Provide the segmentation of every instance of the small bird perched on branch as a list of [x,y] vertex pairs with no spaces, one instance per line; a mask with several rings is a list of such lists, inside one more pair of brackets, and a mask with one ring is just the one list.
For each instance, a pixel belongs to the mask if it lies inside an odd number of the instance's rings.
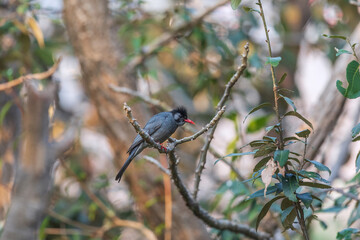
[[[149,134],[156,142],[162,143],[168,139],[176,130],[179,126],[183,126],[186,122],[191,124],[195,124],[192,120],[188,119],[187,114],[187,110],[183,107],[179,107],[169,112],[162,112],[155,115],[147,122],[143,130]],[[115,180],[120,182],[122,176],[125,171],[133,159],[147,147],[150,145],[138,134],[135,138],[132,144],[128,150],[129,156],[120,170],[116,176]]]

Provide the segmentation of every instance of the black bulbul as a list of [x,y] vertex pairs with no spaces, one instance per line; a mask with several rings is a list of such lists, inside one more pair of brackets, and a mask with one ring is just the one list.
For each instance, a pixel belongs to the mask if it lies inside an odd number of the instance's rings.
[[[187,114],[187,110],[183,107],[179,107],[169,112],[162,112],[155,115],[147,122],[143,130],[149,134],[156,142],[162,143],[168,139],[176,130],[180,126],[184,125],[187,121],[187,123],[195,124],[192,120],[188,119]],[[135,138],[132,144],[128,150],[129,156],[124,164],[116,176],[115,180],[120,182],[122,176],[125,171],[133,159],[147,147],[150,145],[138,134]]]

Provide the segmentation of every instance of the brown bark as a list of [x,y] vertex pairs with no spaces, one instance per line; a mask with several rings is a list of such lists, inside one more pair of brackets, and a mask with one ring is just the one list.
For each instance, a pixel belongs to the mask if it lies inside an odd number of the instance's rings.
[[43,92],[39,93],[32,87],[28,85],[28,97],[24,117],[23,126],[24,132],[21,145],[19,166],[17,166],[14,186],[12,195],[11,204],[7,217],[3,232],[0,239],[3,240],[26,240],[37,239],[38,230],[43,219],[49,202],[51,185],[51,169],[55,161],[56,157],[54,146],[50,145],[49,140],[49,125],[48,112],[49,106],[53,98],[55,87],[53,85]]
[[[112,143],[118,160],[122,152],[122,158],[124,161],[126,149],[131,143],[132,138],[135,134],[124,115],[122,109],[123,104],[129,97],[110,91],[109,84],[119,85],[134,89],[136,84],[133,78],[118,73],[116,68],[119,62],[120,52],[116,42],[111,31],[111,21],[107,7],[108,1],[88,0],[64,0],[64,19],[70,39],[81,65],[83,85],[87,94],[96,108],[99,116],[105,128],[106,133]],[[125,176],[131,191],[135,198],[139,211],[153,229],[164,222],[164,204],[162,198],[164,196],[162,183],[155,183],[154,179],[158,171],[154,166],[147,167],[147,171],[130,166]],[[173,196],[173,226],[172,233],[173,239],[209,239],[203,223],[199,220],[188,210],[180,197],[174,191]],[[145,119],[144,109],[139,108],[133,108],[137,118],[141,119]],[[147,201],[153,198],[162,200],[150,207],[145,207]]]

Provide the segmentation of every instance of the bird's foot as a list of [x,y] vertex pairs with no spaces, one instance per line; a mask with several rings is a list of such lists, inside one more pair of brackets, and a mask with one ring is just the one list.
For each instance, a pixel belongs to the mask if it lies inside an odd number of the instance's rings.
[[163,144],[159,143],[161,146],[161,150],[167,151],[167,148],[162,145]]

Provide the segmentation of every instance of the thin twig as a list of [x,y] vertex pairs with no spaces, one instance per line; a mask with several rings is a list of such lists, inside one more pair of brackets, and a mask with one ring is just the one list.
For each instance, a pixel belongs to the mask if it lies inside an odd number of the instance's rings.
[[105,205],[87,186],[73,171],[72,169],[67,166],[65,162],[61,159],[60,158],[60,162],[61,162],[63,167],[72,175],[77,179],[80,185],[83,190],[88,196],[104,213],[106,217],[110,219],[113,226],[126,227],[128,227],[136,229],[142,232],[142,233],[147,239],[151,240],[155,240],[157,239],[154,233],[149,229],[145,227],[142,223],[134,221],[127,220],[123,220],[117,217],[114,211]]
[[35,79],[40,80],[50,77],[57,69],[61,61],[61,56],[60,58],[56,60],[54,64],[51,68],[44,72],[38,73],[29,74],[24,76],[22,76],[14,80],[4,83],[0,84],[0,91],[3,91],[16,86],[27,80],[31,79]]
[[162,165],[159,161],[152,157],[148,156],[144,156],[143,158],[149,162],[155,165],[164,173],[168,175],[170,175],[170,171],[163,166]]
[[244,235],[253,239],[270,239],[270,235],[262,232],[258,232],[254,229],[246,225],[224,219],[217,219],[211,216],[208,211],[202,208],[197,201],[193,198],[181,179],[178,172],[177,167],[177,162],[179,162],[175,155],[174,151],[172,151],[167,154],[172,178],[175,184],[189,209],[199,218],[203,221],[209,226],[221,230],[229,230],[233,232],[240,233]]
[[[278,121],[279,125],[280,123],[279,130],[279,149],[283,151],[284,146],[283,135],[282,123],[281,118],[279,111],[278,100],[279,102],[278,85],[278,84],[276,80],[274,67],[270,64],[271,73],[273,85],[274,98],[275,106],[275,110]],[[268,32],[269,32],[268,28],[266,23],[265,16],[261,0],[258,0],[258,4],[260,8],[260,16],[261,16],[264,27],[266,37],[266,41],[268,48],[269,55],[270,59],[272,57],[272,53],[270,40]]]
[[140,99],[146,103],[147,103],[154,106],[159,107],[163,110],[169,111],[172,108],[164,102],[158,100],[154,98],[149,97],[139,92],[125,87],[121,87],[110,84],[109,87],[109,88],[115,92],[120,93],[121,93],[135,97]]
[[[194,188],[193,195],[194,199],[197,199],[197,196],[201,179],[201,175],[204,168],[205,168],[206,160],[207,153],[215,131],[217,126],[217,123],[215,123],[208,133],[206,138],[205,143],[201,149],[200,155],[200,159],[196,169],[195,174]],[[227,84],[223,95],[221,99],[217,105],[217,109],[218,111],[223,108],[225,103],[230,95],[230,92],[232,88],[243,73],[247,66],[247,59],[249,51],[249,44],[247,43],[244,48],[245,50],[244,54],[242,56],[242,62],[241,66],[240,66]]]
[[174,29],[170,32],[164,33],[160,36],[154,40],[148,45],[147,45],[142,48],[141,55],[135,57],[127,64],[125,72],[129,72],[137,66],[141,64],[150,56],[157,52],[159,48],[167,44],[172,40],[178,38],[179,34],[180,34],[192,28],[198,24],[208,15],[218,8],[228,3],[230,0],[223,0],[206,10],[198,16],[193,18],[191,21],[185,22]]

